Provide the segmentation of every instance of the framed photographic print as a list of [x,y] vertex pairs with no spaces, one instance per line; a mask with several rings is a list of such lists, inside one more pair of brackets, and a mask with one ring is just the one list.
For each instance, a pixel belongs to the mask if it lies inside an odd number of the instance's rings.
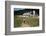
[[44,10],[45,6],[44,3],[40,3],[32,2],[25,2],[13,1],[5,1],[5,8],[6,6],[5,11],[5,20],[6,18],[5,23],[5,33],[6,35],[10,35],[23,34],[29,34],[32,33],[30,34],[37,33],[43,33],[44,31],[44,14],[45,8]]

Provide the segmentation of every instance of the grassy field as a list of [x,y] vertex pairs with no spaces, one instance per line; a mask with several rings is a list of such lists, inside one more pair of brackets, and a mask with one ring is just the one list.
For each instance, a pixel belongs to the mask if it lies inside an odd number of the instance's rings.
[[[24,18],[24,17],[14,16],[14,27],[21,27],[22,26],[21,24],[24,23],[24,21],[25,21],[25,24],[27,24],[30,25],[30,27],[35,27],[35,26],[39,26],[39,18],[36,16],[33,17],[33,16],[30,16],[28,18],[26,17]],[[25,20],[24,19],[25,19]]]

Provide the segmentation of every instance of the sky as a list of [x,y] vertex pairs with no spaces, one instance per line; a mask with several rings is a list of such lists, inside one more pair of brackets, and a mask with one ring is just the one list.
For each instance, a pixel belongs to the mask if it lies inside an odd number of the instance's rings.
[[23,10],[23,8],[14,8],[14,10],[18,11],[19,10]]

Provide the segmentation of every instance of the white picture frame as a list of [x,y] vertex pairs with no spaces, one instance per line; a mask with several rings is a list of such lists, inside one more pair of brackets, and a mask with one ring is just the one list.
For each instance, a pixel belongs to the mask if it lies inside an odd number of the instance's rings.
[[[42,23],[42,13],[41,15],[42,11],[42,7],[40,6],[29,6],[17,5],[11,5],[11,31],[26,31],[38,30],[42,30],[42,25],[41,27]],[[39,9],[40,14],[39,15],[39,26],[37,27],[23,27],[25,28],[21,27],[20,28],[18,27],[19,28],[14,28],[14,8],[21,8],[25,9],[23,8],[35,9]],[[27,28],[28,28],[28,29],[27,30]],[[18,30],[18,29],[19,29],[20,30]]]

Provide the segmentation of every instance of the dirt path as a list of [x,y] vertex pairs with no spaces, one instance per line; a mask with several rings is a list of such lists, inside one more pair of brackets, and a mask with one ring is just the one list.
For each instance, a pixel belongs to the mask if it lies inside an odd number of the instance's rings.
[[22,23],[21,27],[30,27],[30,25]]

